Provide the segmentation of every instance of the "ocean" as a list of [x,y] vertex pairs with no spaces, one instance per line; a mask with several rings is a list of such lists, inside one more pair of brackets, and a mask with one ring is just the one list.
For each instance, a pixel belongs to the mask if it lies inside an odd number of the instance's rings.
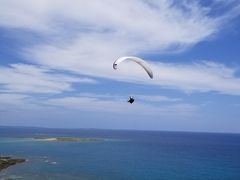
[[[57,129],[13,127],[0,127],[0,155],[10,156],[22,158],[26,158],[27,162],[10,167],[0,172],[0,180],[10,179],[43,180],[77,180],[86,179],[93,180],[97,179],[110,180],[126,180],[124,179],[136,180],[146,179],[161,180],[240,180],[240,134],[197,133],[185,132],[144,131],[118,130],[80,129]],[[49,137],[84,137],[103,138],[103,141],[89,142],[55,142],[37,141],[31,138],[40,136]]]

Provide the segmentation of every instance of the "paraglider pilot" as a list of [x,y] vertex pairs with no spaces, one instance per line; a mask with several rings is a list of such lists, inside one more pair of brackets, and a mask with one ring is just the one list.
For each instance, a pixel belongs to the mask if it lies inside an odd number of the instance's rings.
[[134,101],[134,98],[130,96],[129,100],[128,101],[131,105]]

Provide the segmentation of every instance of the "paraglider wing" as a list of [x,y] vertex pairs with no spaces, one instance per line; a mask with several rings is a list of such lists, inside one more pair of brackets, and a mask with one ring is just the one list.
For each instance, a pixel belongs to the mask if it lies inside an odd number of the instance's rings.
[[151,79],[153,78],[153,73],[152,71],[144,60],[137,57],[127,56],[123,57],[121,57],[116,60],[113,64],[113,68],[116,69],[117,69],[119,64],[124,61],[132,61],[138,63],[148,74]]

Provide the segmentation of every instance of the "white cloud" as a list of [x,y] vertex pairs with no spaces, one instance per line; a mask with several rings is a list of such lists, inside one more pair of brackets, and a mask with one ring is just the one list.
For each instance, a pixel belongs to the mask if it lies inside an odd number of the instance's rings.
[[2,1],[0,2],[1,6],[0,7],[0,25],[12,28],[24,28],[41,32],[44,30],[45,31],[49,31],[48,25],[45,23],[48,21],[47,6],[47,1],[38,1],[24,0],[20,2],[21,1],[14,0],[11,0],[7,1]]
[[32,93],[60,93],[64,91],[69,91],[73,90],[72,83],[95,83],[96,81],[92,79],[67,75],[62,74],[44,67],[40,67],[32,65],[20,64],[13,64],[9,67],[3,67],[5,66],[0,67],[0,78],[1,92],[9,92]]
[[115,96],[96,94],[87,94],[84,96],[80,94],[79,96],[66,97],[56,98],[49,99],[46,103],[48,105],[53,105],[51,106],[66,108],[72,110],[80,110],[92,112],[106,112],[110,113],[131,114],[151,115],[154,116],[169,116],[174,115],[172,116],[179,115],[186,116],[195,114],[199,108],[194,105],[174,102],[174,104],[162,105],[157,107],[152,105],[139,102],[132,105],[126,102],[126,100],[120,98],[117,101]]
[[0,108],[1,106],[3,107],[7,105],[23,105],[22,102],[30,96],[25,95],[17,94],[1,93],[0,96]]
[[[2,93],[0,96],[0,111],[7,111],[12,112],[19,111],[26,112],[30,110],[36,112],[40,111],[57,112],[61,112],[62,110],[74,113],[90,112],[99,113],[109,113],[126,115],[133,114],[148,115],[156,117],[163,116],[170,116],[172,117],[177,115],[177,117],[182,116],[191,116],[197,113],[199,108],[195,105],[184,103],[180,103],[175,101],[171,101],[170,98],[164,97],[160,98],[169,101],[168,105],[161,104],[158,106],[156,106],[138,101],[133,105],[127,103],[126,99],[118,95],[104,94],[82,93],[78,95],[74,96],[54,97],[47,97],[25,95],[13,93]],[[149,94],[148,99],[153,99],[159,96],[150,96]],[[141,99],[147,96],[139,95],[137,99]]]
[[136,94],[138,95],[135,95],[138,99],[146,101],[155,102],[175,102],[182,101],[182,99],[180,98],[172,98],[164,96],[156,95],[142,95]]
[[217,19],[207,16],[207,9],[202,7],[196,3],[182,3],[182,8],[172,4],[175,2],[162,0],[153,2],[149,1],[145,1],[133,0],[129,1],[125,0],[121,1],[111,0],[95,1],[73,0],[70,2],[66,0],[40,0],[32,2],[31,0],[23,0],[20,2],[17,0],[1,1],[0,14],[0,23],[2,26],[28,29],[43,32],[53,33],[63,35],[68,32],[86,35],[84,32],[96,33],[99,39],[106,34],[111,38],[123,39],[127,40],[124,49],[134,51],[154,49],[159,48],[164,49],[174,45],[183,46],[196,43],[217,31],[218,23]]
[[154,72],[158,72],[155,76],[155,82],[152,83],[158,85],[176,89],[181,89],[188,92],[195,91],[199,92],[203,92],[214,91],[223,94],[236,95],[240,95],[240,78],[235,75],[238,71],[237,67],[231,68],[219,63],[209,62],[206,61],[202,63],[196,63],[189,65],[178,64],[174,64],[158,63],[153,66]]
[[[122,55],[127,53],[134,54],[145,51],[156,50],[160,53],[170,49],[175,51],[203,40],[219,31],[222,20],[225,14],[220,17],[212,17],[207,14],[212,9],[201,6],[196,2],[187,2],[183,1],[179,6],[174,4],[174,1],[169,0],[149,1],[133,0],[129,1],[125,0],[121,1],[111,0],[95,1],[73,0],[70,2],[66,0],[45,0],[39,1],[23,0],[20,2],[16,0],[1,2],[0,11],[0,25],[8,27],[20,28],[50,34],[51,38],[54,37],[58,39],[57,43],[52,46],[57,47],[61,41],[67,46],[63,48],[70,49],[73,47],[66,43],[72,44],[78,42],[78,50],[84,49],[78,53],[87,55],[93,53],[98,57],[102,54],[93,50],[100,50],[104,47],[110,52],[117,50],[117,52],[113,52],[114,57]],[[88,44],[92,46],[86,51],[85,49]],[[71,42],[74,38],[75,42]]]
[[[40,109],[41,107],[40,103],[37,102],[37,98],[32,97],[28,95],[25,95],[13,93],[0,93],[0,111],[4,111],[13,112],[20,111],[24,112],[25,110],[29,110]],[[43,107],[46,109],[47,109],[47,107]]]
[[[236,70],[217,63],[192,64],[188,65],[159,63],[150,63],[154,71],[154,81],[149,81],[140,67],[130,64],[123,66],[116,72],[112,70],[112,62],[118,57],[124,55],[136,55],[153,51],[160,53],[167,51],[178,51],[210,38],[220,31],[225,24],[227,19],[239,15],[239,3],[234,7],[220,16],[210,16],[213,9],[210,7],[203,7],[196,1],[192,2],[186,1],[176,4],[172,1],[161,0],[157,1],[133,0],[130,1],[126,0],[121,1],[111,0],[95,1],[73,0],[70,2],[66,0],[42,0],[32,2],[31,0],[10,0],[1,2],[0,11],[0,25],[7,27],[11,27],[35,31],[44,34],[46,39],[52,39],[42,44],[38,44],[23,49],[23,53],[25,58],[32,63],[36,63],[54,69],[66,70],[72,72],[87,75],[131,82],[156,85],[161,87],[201,92],[214,91],[221,93],[239,95],[239,91],[240,87],[239,78],[235,76]],[[20,92],[29,91],[53,92],[54,93],[72,89],[71,84],[75,82],[75,78],[65,79],[58,81],[58,77],[47,77],[53,79],[45,81],[38,79],[40,86],[34,84],[35,80],[30,76],[30,81],[25,80],[25,75],[20,74],[24,81],[10,79],[11,83],[6,83],[5,80],[1,80],[5,87],[9,92],[13,89]],[[28,81],[35,85],[28,85]]]
[[[155,95],[137,94],[135,92],[134,96],[137,98],[134,98],[138,101],[144,101],[144,103],[153,102],[168,102],[172,103],[182,101],[182,99],[180,98],[173,98],[165,96]],[[79,92],[78,97],[92,98],[96,98],[104,100],[114,100],[124,102],[126,102],[126,96],[122,96],[114,94],[102,94],[84,93],[80,93]]]
[[[53,68],[65,69],[77,73],[89,75],[95,77],[100,77],[117,80],[156,85],[164,88],[168,88],[182,90],[186,92],[203,92],[214,91],[223,94],[240,95],[240,78],[236,75],[240,68],[232,67],[228,67],[222,64],[211,61],[205,61],[191,64],[171,63],[156,63],[148,61],[154,73],[154,79],[150,80],[143,70],[137,64],[129,63],[121,64],[121,67],[116,71],[113,70],[111,66],[115,58],[113,53],[104,54],[103,56],[89,53],[88,55],[84,55],[84,53],[87,48],[83,50],[82,55],[76,55],[82,50],[77,50],[79,46],[69,49],[45,48],[39,51],[35,51],[33,55],[37,61]],[[61,61],[57,64],[49,60],[54,58]]]

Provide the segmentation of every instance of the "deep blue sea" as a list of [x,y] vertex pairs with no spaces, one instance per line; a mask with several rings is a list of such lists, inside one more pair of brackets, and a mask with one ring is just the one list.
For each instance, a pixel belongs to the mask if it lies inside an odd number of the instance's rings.
[[[34,128],[0,127],[0,155],[9,155],[14,157],[27,158],[27,162],[13,166],[0,172],[0,179],[53,180],[75,180],[88,179],[92,180],[99,179],[123,180],[128,179],[139,180],[143,179],[168,180],[240,180],[240,134],[193,133],[187,132],[171,132],[116,130],[78,129],[71,130],[63,129],[54,129]],[[51,142],[37,141],[31,138],[37,136],[60,137],[91,137],[104,138],[104,141],[94,142]]]

